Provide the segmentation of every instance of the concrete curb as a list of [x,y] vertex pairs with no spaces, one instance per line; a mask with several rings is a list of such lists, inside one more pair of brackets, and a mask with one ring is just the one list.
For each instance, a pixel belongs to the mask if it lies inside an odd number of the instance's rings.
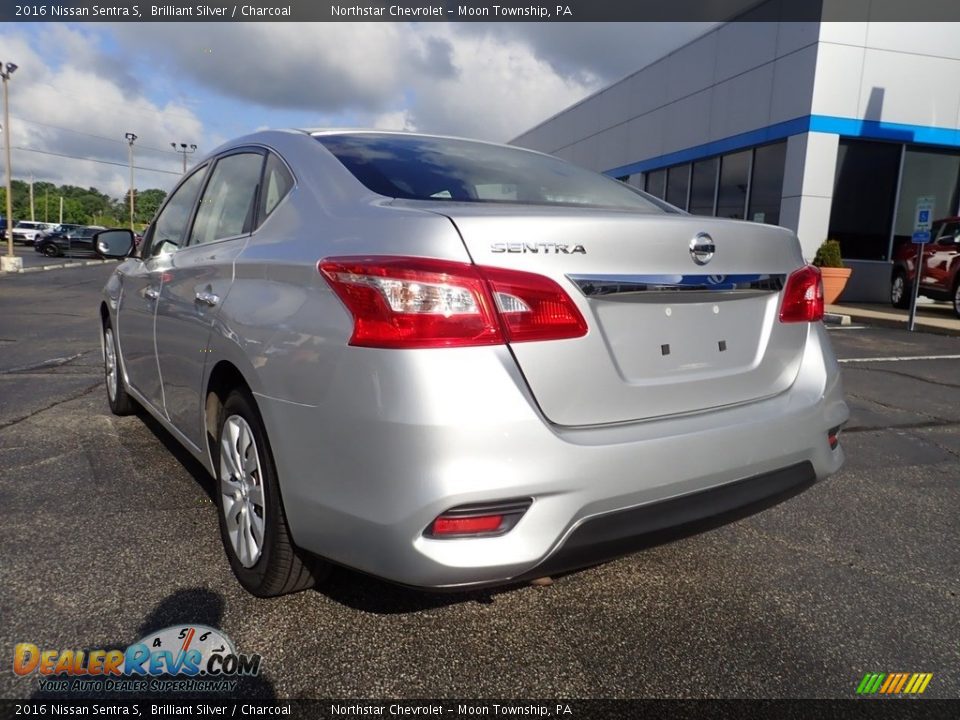
[[0,278],[6,277],[10,277],[26,273],[39,272],[60,269],[64,269],[96,265],[100,265],[119,262],[115,259],[104,259],[102,260],[95,260],[79,261],[46,265],[22,268],[21,270],[13,272],[0,272]]
[[823,320],[824,324],[831,325],[846,326],[852,324],[851,316],[843,314],[831,313],[825,313]]

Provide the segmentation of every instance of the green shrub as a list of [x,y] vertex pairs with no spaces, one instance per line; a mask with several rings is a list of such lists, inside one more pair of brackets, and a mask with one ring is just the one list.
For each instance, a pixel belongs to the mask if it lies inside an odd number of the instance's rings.
[[840,268],[844,267],[841,256],[840,245],[838,241],[828,239],[823,242],[817,251],[812,264],[819,267]]

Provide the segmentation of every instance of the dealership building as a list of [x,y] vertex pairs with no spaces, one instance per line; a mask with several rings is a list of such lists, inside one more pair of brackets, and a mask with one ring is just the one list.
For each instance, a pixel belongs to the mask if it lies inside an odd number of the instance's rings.
[[514,138],[513,144],[551,153],[631,183],[691,213],[782,225],[798,232],[805,258],[812,259],[821,241],[832,237],[840,242],[845,263],[854,270],[842,300],[885,301],[888,297],[893,247],[911,240],[919,201],[932,201],[934,218],[958,214],[960,158],[960,24],[872,22],[734,22],[722,23],[688,44]]

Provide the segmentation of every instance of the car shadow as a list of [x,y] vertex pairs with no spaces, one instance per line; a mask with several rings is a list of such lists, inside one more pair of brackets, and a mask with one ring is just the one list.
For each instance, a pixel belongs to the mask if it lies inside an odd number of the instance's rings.
[[184,470],[190,474],[212,502],[216,502],[215,494],[216,485],[214,480],[203,465],[168,431],[142,407],[137,407],[136,415],[161,443],[168,452],[183,466]]

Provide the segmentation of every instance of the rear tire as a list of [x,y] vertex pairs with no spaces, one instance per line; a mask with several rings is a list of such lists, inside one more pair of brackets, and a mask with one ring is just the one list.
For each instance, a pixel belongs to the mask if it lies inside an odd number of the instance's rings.
[[121,361],[113,331],[109,320],[105,320],[102,327],[103,337],[104,372],[109,406],[113,415],[124,416],[132,414],[136,411],[135,401],[128,395],[123,378]]
[[896,308],[901,309],[905,309],[909,308],[910,302],[911,290],[906,278],[906,274],[901,270],[896,270],[891,279],[890,296],[891,305]]
[[43,246],[41,250],[42,254],[48,257],[56,257],[60,256],[60,252],[58,247],[54,244],[48,244]]
[[228,396],[222,407],[218,424],[216,451],[213,455],[216,477],[215,493],[221,537],[229,563],[240,584],[250,593],[259,597],[273,597],[310,588],[329,571],[329,565],[302,552],[294,545],[288,529],[273,458],[260,415],[249,393],[241,390],[233,390]]

